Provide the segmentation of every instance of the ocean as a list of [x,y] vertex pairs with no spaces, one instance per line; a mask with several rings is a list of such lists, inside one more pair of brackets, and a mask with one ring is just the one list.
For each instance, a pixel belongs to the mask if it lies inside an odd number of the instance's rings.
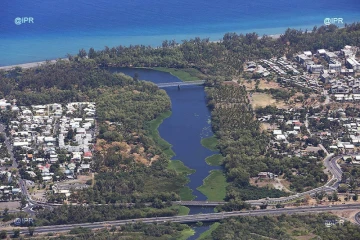
[[243,33],[256,32],[261,35],[266,34],[278,34],[284,32],[287,28],[306,29],[311,30],[315,25],[322,26],[325,18],[343,18],[344,23],[352,23],[360,20],[360,0],[341,1],[337,0],[304,0],[300,1],[278,0],[168,0],[124,0],[120,1],[112,0],[63,0],[59,1],[39,0],[0,0],[0,66],[47,60],[65,57],[67,53],[73,54],[82,48],[87,50],[91,47],[101,49],[105,46],[111,47],[120,45],[141,44],[155,46],[160,46],[163,40],[170,40],[174,39],[179,42],[182,40],[197,37],[208,37],[214,41],[221,39],[224,33],[229,32]]

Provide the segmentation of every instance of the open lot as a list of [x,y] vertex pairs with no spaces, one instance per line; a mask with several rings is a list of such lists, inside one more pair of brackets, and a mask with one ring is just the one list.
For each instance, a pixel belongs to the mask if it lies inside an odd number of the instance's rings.
[[2,211],[6,208],[8,208],[10,210],[14,210],[19,208],[20,206],[20,202],[18,201],[13,201],[15,202],[9,201],[11,202],[0,202],[0,211]]
[[254,93],[250,98],[252,106],[255,108],[260,107],[264,107],[268,105],[271,105],[276,106],[279,108],[285,107],[283,102],[276,101],[270,94],[262,93]]

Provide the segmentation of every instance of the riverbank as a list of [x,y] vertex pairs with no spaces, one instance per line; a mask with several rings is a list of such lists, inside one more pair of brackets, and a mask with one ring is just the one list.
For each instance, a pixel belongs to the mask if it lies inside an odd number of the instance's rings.
[[[178,69],[174,68],[156,67],[155,68],[151,68],[155,70],[169,73],[174,76],[185,82],[188,81],[192,81],[203,80],[199,77],[203,75],[202,73],[197,70],[193,68]],[[204,78],[203,76],[202,78]]]
[[[171,116],[172,112],[168,111],[161,114],[155,119],[149,122],[146,128],[149,133],[149,135],[167,156],[170,159],[176,155],[172,149],[172,145],[162,138],[159,133],[158,129],[165,119]],[[192,200],[196,197],[192,193],[193,191],[190,187],[186,186],[190,181],[187,176],[196,172],[194,169],[191,169],[184,165],[183,161],[177,160],[169,160],[168,168],[173,170],[177,172],[177,174],[183,175],[184,178],[186,178],[186,183],[179,191],[180,198],[183,200]]]
[[211,156],[206,158],[205,160],[208,165],[213,166],[221,166],[223,162],[224,158],[221,154],[215,154]]
[[218,150],[217,146],[218,142],[218,138],[217,140],[216,136],[210,136],[212,137],[204,138],[201,140],[202,147],[203,146],[211,150],[212,151],[216,151]]
[[[206,196],[208,201],[223,201],[226,195],[226,188],[228,185],[225,174],[223,170],[212,170],[208,176],[203,180],[203,184],[199,187],[197,189]],[[206,138],[201,139],[201,144],[205,147],[213,151],[218,151],[217,144],[218,146],[218,140],[214,134],[213,136]],[[222,162],[224,158],[221,154],[213,154],[205,159],[206,163],[211,166],[221,166]]]
[[225,174],[223,170],[212,170],[207,178],[204,179],[203,184],[203,185],[197,188],[198,190],[206,196],[208,201],[223,201],[226,195],[226,188],[228,185]]
[[170,117],[172,113],[171,111],[168,111],[161,114],[155,119],[149,122],[147,127],[146,128],[146,129],[149,133],[149,135],[161,149],[169,158],[170,159],[175,155],[174,151],[172,149],[172,145],[163,139],[160,135],[158,129],[160,125],[166,118]]
[[211,237],[212,232],[215,230],[216,230],[216,228],[221,224],[218,222],[214,222],[216,223],[213,223],[207,231],[203,232],[197,240],[203,240],[210,239]]

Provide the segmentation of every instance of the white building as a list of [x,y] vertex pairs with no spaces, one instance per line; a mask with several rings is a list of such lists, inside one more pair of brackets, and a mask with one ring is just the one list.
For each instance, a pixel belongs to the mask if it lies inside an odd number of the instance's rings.
[[360,70],[360,63],[354,58],[349,58],[347,59],[346,60],[346,66],[349,68],[355,69],[353,70],[356,71]]

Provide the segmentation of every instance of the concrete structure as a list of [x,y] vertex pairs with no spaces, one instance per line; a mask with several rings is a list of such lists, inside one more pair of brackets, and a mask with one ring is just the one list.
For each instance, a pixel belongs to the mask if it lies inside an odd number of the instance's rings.
[[319,64],[320,65],[312,65],[308,66],[308,71],[312,73],[319,73],[324,70],[324,66]]
[[335,53],[331,52],[326,52],[324,55],[325,60],[329,62],[333,60],[336,60],[338,57]]
[[349,68],[353,69],[355,71],[359,71],[360,69],[360,63],[354,58],[350,58],[346,59],[346,66]]

